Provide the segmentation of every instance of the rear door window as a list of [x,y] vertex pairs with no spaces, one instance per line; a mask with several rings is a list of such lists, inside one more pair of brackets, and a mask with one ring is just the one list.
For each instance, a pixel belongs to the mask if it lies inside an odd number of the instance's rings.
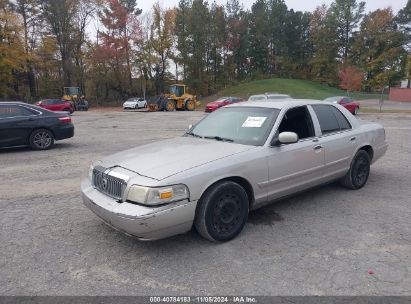
[[30,116],[35,115],[35,113],[25,107],[20,106],[16,105],[0,105],[0,118],[6,118],[19,117]]
[[337,120],[340,127],[340,130],[345,130],[350,129],[352,128],[346,117],[340,112],[340,110],[334,107],[332,107],[332,111]]
[[323,134],[327,134],[340,131],[341,129],[338,121],[332,110],[333,106],[323,105],[311,105],[314,110],[319,121],[322,133]]

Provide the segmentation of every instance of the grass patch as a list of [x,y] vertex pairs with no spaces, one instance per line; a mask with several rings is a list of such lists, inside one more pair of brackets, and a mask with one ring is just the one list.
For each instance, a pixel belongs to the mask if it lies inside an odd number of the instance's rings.
[[[283,94],[288,94],[294,98],[307,99],[317,99],[322,100],[328,97],[335,96],[342,96],[347,95],[346,91],[336,88],[305,80],[288,79],[278,78],[271,78],[273,79],[256,80],[254,81],[241,83],[233,86],[228,87],[214,95],[207,97],[202,100],[203,105],[220,97],[225,96],[237,96],[246,99],[251,95],[258,94],[262,94],[266,92],[275,92]],[[361,100],[368,99],[380,99],[380,94],[354,93],[350,95],[355,99]],[[385,95],[383,99],[387,99],[387,95]]]

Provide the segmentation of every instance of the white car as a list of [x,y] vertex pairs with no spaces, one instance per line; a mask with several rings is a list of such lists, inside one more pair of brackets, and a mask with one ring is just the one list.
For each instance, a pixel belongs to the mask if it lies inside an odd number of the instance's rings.
[[266,93],[267,99],[273,101],[278,100],[291,99],[291,96],[283,94],[279,94],[275,93],[271,94],[270,93]]
[[129,98],[128,100],[124,102],[123,107],[125,109],[133,109],[146,108],[147,106],[147,101],[143,98]]
[[249,97],[248,101],[265,101],[267,100],[267,96],[263,94],[259,95],[253,95]]

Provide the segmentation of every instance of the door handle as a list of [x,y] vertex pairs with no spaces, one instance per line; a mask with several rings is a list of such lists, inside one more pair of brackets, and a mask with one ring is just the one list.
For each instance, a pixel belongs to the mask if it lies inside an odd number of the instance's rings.
[[318,145],[314,147],[314,150],[318,151],[316,150],[320,150],[324,147],[322,145]]
[[355,141],[356,139],[356,137],[352,137],[351,139],[350,137],[350,141]]

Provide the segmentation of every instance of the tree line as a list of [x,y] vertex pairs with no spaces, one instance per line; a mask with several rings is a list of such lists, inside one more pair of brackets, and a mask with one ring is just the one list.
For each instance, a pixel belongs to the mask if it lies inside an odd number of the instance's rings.
[[411,79],[411,0],[396,14],[388,7],[365,13],[365,3],[355,0],[334,0],[330,6],[321,5],[312,12],[302,12],[289,9],[283,0],[256,0],[249,10],[244,9],[239,0],[228,0],[225,6],[202,0],[180,0],[176,7],[164,9],[156,2],[150,12],[143,13],[135,0],[0,0],[0,99],[16,99],[31,101],[41,98],[61,96],[63,86],[79,86],[88,99],[101,103],[120,100],[134,95],[157,95],[166,90],[166,85],[175,82],[185,82],[196,95],[209,95],[229,85],[248,80],[272,77],[294,78],[311,80],[332,86],[349,83],[351,78],[360,83],[356,89],[367,91],[379,91],[386,86],[397,85],[401,79]]

